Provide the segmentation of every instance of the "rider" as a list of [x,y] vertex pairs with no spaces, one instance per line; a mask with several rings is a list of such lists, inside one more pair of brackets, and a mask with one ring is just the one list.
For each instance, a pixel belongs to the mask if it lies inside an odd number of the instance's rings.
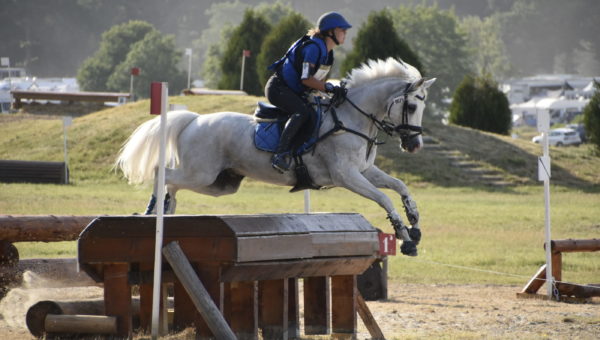
[[309,30],[308,34],[294,43],[282,58],[268,68],[275,72],[268,81],[265,88],[266,97],[274,105],[291,114],[281,135],[280,141],[272,158],[272,167],[283,173],[289,169],[291,165],[290,148],[292,140],[302,125],[314,115],[314,110],[306,97],[313,90],[324,91],[338,97],[345,95],[345,89],[324,81],[334,61],[333,48],[344,43],[347,29],[352,27],[343,16],[336,12],[329,12],[324,14],[318,19],[317,27]]

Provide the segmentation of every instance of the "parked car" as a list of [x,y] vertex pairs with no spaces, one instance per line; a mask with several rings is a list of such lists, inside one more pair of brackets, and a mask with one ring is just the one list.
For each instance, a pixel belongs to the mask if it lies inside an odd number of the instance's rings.
[[[550,130],[548,137],[549,137],[549,144],[556,146],[563,146],[572,145],[579,146],[582,142],[579,135],[575,130],[567,128],[559,128]],[[542,139],[542,135],[539,135],[532,138],[532,142],[537,143],[541,143]]]
[[586,143],[587,141],[586,132],[585,134],[585,129],[584,125],[580,123],[581,124],[569,124],[565,127],[575,130],[579,135],[582,143]]

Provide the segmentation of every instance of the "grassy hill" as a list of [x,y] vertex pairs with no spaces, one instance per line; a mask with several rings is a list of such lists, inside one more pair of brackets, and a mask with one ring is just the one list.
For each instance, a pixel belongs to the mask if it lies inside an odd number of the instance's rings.
[[[144,121],[153,118],[149,114],[149,102],[146,100],[113,108],[81,105],[29,105],[16,115],[0,115],[0,159],[55,161],[63,161],[63,133],[60,115],[67,114],[74,116],[73,124],[68,130],[71,177],[74,182],[120,182],[120,175],[111,170],[114,159],[121,145],[137,126]],[[413,185],[457,186],[508,187],[537,183],[537,158],[541,153],[541,147],[526,140],[486,133],[462,127],[444,125],[433,118],[424,121],[426,148],[415,155],[401,152],[395,139],[388,139],[388,143],[380,147],[377,161],[381,168],[394,174]],[[592,154],[590,146],[584,145],[580,147],[551,148],[553,184],[588,191],[597,191],[600,187],[600,158]],[[224,111],[253,112],[256,102],[265,98],[249,96],[178,96],[170,98],[170,103],[187,105],[189,110],[202,113]]]

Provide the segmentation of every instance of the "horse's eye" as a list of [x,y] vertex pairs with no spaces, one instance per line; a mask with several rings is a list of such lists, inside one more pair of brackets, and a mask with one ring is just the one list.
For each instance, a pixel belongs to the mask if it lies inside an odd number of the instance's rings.
[[408,106],[408,111],[411,115],[412,114],[416,111],[417,107],[417,104],[411,103],[409,103]]

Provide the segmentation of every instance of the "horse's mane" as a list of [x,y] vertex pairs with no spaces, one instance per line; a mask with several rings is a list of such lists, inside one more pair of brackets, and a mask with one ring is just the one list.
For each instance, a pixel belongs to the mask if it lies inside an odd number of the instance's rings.
[[358,67],[352,70],[346,80],[346,87],[355,87],[369,82],[376,79],[391,77],[395,77],[409,82],[413,82],[421,78],[420,72],[413,66],[399,59],[397,60],[391,57],[384,60],[379,59],[375,60],[370,60]]

